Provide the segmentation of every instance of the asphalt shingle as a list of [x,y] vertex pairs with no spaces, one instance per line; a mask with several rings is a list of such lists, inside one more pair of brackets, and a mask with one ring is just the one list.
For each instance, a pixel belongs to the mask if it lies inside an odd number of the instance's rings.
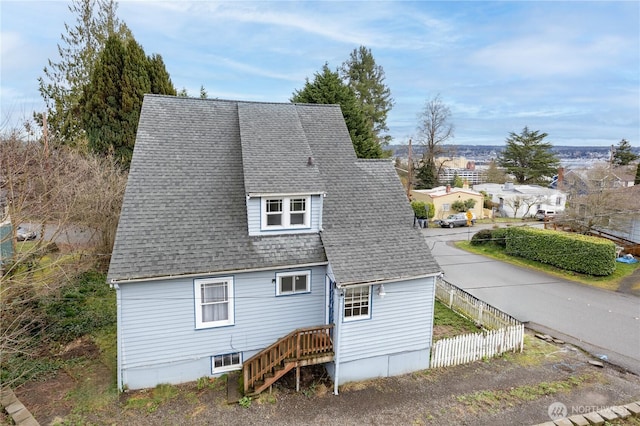
[[[213,273],[247,269],[277,267],[330,261],[339,285],[436,274],[440,270],[420,233],[412,227],[413,214],[390,160],[357,160],[339,106],[257,103],[147,95],[143,104],[136,143],[108,276],[109,280],[141,279],[155,277]],[[325,193],[322,233],[253,237],[248,236],[246,200],[248,194]]]

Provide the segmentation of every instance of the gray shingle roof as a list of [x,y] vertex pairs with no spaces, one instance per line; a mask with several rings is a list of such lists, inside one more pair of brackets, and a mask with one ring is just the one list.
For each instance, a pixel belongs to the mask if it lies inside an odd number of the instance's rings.
[[244,168],[244,183],[247,194],[290,194],[303,193],[307,194],[324,192],[324,185],[317,167],[313,162],[313,156],[296,111],[296,106],[292,104],[282,104],[275,108],[274,104],[238,103],[238,111],[242,150],[242,160]]
[[391,160],[360,160],[356,158],[340,109],[336,106],[321,108],[309,105],[298,105],[298,112],[327,188],[327,195],[323,202],[323,224],[322,241],[336,279],[340,285],[406,278],[439,273],[441,269],[433,257],[423,236],[418,230],[413,228],[413,213]]
[[[434,274],[440,271],[420,233],[412,228],[413,215],[390,160],[364,161],[356,158],[339,106],[254,103],[147,95],[143,104],[134,154],[108,276],[109,281],[287,266],[329,261],[339,285]],[[247,193],[315,193],[324,191],[328,194],[323,202],[323,233],[256,237],[248,237],[246,198]],[[309,155],[313,158],[313,165],[307,165]]]

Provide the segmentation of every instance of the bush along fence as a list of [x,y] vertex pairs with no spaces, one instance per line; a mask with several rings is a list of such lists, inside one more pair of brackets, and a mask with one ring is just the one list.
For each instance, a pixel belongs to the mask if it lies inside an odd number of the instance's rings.
[[522,351],[524,339],[524,325],[509,315],[491,306],[452,284],[438,278],[436,282],[436,298],[456,312],[473,320],[484,328],[482,332],[463,335],[437,341],[432,346],[430,366],[433,368],[450,366],[468,363],[478,360],[495,356],[508,351]]

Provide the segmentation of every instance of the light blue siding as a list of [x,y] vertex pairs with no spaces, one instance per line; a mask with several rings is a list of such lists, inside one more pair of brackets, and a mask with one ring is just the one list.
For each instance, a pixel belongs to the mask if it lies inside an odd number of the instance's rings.
[[[338,353],[339,371],[339,385],[348,381],[390,376],[428,368],[432,336],[435,282],[433,277],[428,278],[384,284],[386,294],[384,298],[377,295],[377,285],[372,286],[371,318],[357,321],[338,323],[339,343]],[[332,367],[329,371],[333,376],[335,372]]]
[[120,300],[120,323],[118,338],[122,385],[130,389],[135,389],[154,386],[159,383],[178,383],[195,380],[200,377],[211,375],[210,356],[240,351],[243,360],[297,328],[320,325],[325,323],[325,279],[326,267],[302,268],[311,271],[311,293],[275,297],[275,274],[284,270],[247,273],[234,275],[234,291],[235,325],[195,330],[194,284],[192,279],[180,278],[172,280],[119,284]]
[[252,197],[247,200],[247,209],[248,229],[249,235],[254,236],[261,235],[286,234],[311,233],[320,231],[322,216],[322,201],[323,199],[321,195],[312,195],[310,209],[311,215],[310,228],[305,229],[285,230],[279,230],[261,231],[261,198],[257,197]]

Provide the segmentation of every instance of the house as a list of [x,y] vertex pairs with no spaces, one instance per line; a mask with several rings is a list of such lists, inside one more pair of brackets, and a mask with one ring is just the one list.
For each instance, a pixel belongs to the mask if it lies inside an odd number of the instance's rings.
[[556,189],[548,188],[537,185],[516,185],[511,182],[502,184],[489,183],[474,185],[473,190],[486,192],[494,203],[498,205],[497,209],[497,213],[506,217],[532,217],[538,209],[551,210],[558,212],[564,211],[567,198],[565,193]]
[[626,188],[634,186],[636,165],[622,166],[617,166],[612,168],[609,164],[603,163],[599,163],[587,168],[578,168],[565,171],[561,169],[556,179],[552,181],[550,187],[560,189],[574,196],[585,195],[592,192],[620,188]]
[[469,189],[467,185],[462,188],[453,188],[449,185],[423,190],[413,190],[411,193],[412,200],[423,201],[434,205],[435,212],[434,219],[437,220],[446,218],[449,214],[458,213],[451,206],[456,202],[464,202],[471,199],[475,202],[473,207],[470,210],[474,213],[476,218],[483,218],[483,195],[473,190]]
[[117,383],[120,390],[151,387],[161,383],[180,383],[242,369],[246,393],[257,393],[290,369],[316,363],[324,364],[335,384],[334,393],[345,382],[395,375],[428,368],[432,335],[435,277],[441,272],[420,232],[413,227],[413,213],[391,161],[357,159],[339,106],[245,102],[149,95],[143,101],[137,137],[107,280],[117,292]]

